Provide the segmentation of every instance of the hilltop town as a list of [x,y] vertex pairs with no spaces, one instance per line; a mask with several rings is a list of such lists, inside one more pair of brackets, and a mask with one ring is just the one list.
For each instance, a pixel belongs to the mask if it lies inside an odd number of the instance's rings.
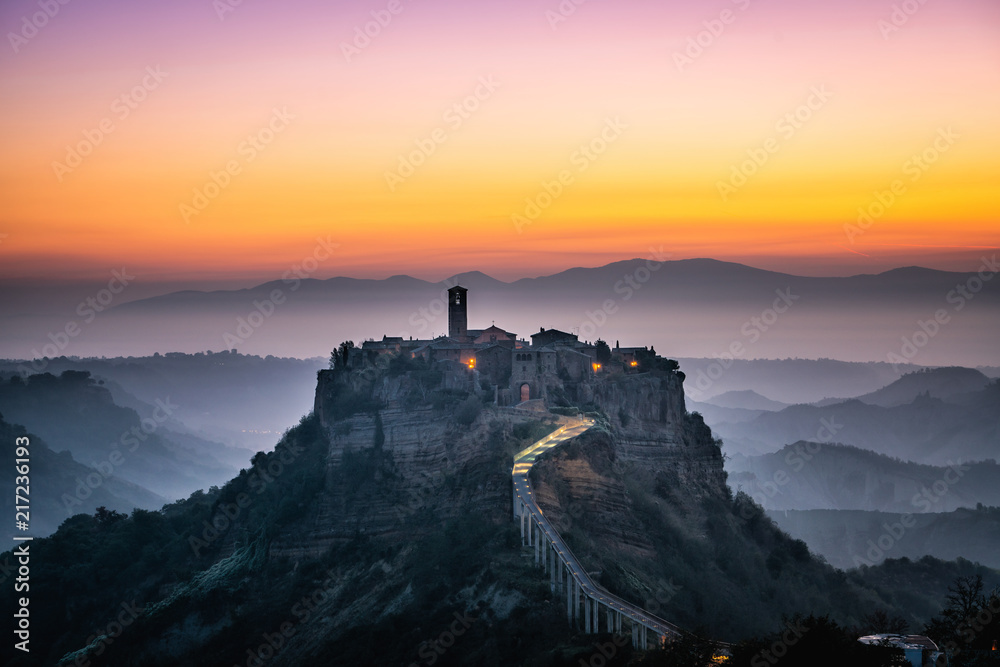
[[344,354],[340,361],[345,369],[360,370],[377,366],[385,355],[402,355],[406,358],[423,360],[446,375],[446,386],[475,392],[492,391],[494,403],[500,406],[510,406],[532,401],[551,402],[553,388],[592,380],[601,376],[644,372],[656,368],[677,371],[677,363],[658,358],[653,348],[609,346],[605,341],[581,341],[577,335],[556,329],[542,327],[527,340],[494,324],[484,329],[469,329],[468,324],[468,289],[456,285],[448,290],[448,335],[430,339],[419,339],[385,336],[380,340],[370,340]]

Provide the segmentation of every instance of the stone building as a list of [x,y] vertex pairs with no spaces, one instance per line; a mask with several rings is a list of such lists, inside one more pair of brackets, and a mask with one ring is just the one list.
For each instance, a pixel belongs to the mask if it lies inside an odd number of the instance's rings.
[[[428,340],[418,340],[384,336],[381,341],[368,340],[362,344],[361,364],[374,363],[380,354],[407,354],[414,358],[424,358],[442,371],[471,373],[474,387],[492,387],[500,405],[516,404],[531,399],[548,399],[550,388],[560,386],[567,381],[584,382],[605,371],[597,361],[596,346],[579,340],[577,335],[555,329],[540,328],[538,332],[530,336],[531,341],[519,340],[515,334],[493,324],[485,329],[469,329],[468,324],[468,288],[453,286],[448,291],[448,335]],[[634,356],[633,350],[643,348],[623,348]]]

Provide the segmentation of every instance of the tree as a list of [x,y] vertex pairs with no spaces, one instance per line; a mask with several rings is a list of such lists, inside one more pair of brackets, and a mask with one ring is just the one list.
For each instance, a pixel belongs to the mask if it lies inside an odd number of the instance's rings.
[[129,514],[125,513],[121,513],[115,510],[108,510],[105,506],[96,507],[95,518],[100,525],[108,525],[127,518]]
[[474,394],[469,396],[460,404],[454,413],[455,420],[459,423],[467,426],[472,424],[476,419],[480,413],[482,408],[482,401]]
[[905,634],[908,630],[908,622],[903,618],[898,616],[890,617],[888,613],[883,609],[879,609],[864,617],[862,626],[860,630],[866,634]]
[[910,664],[906,659],[902,650],[890,646],[868,645],[859,642],[855,633],[839,625],[827,616],[807,616],[796,615],[785,621],[785,627],[771,635],[744,640],[732,648],[733,658],[730,664],[736,667],[758,667],[762,665],[807,665],[815,667],[902,667]]
[[345,341],[332,351],[329,363],[329,370],[342,370],[348,368],[348,360],[352,351],[356,348],[353,341]]
[[598,339],[595,344],[596,358],[597,362],[601,364],[607,364],[611,359],[611,350],[609,346],[605,341]]
[[924,632],[949,654],[950,664],[960,667],[992,663],[984,655],[990,653],[994,642],[1000,641],[1000,587],[994,589],[988,594],[984,594],[984,584],[981,575],[957,577],[949,588],[949,594],[946,598],[946,605],[940,616],[930,620]]

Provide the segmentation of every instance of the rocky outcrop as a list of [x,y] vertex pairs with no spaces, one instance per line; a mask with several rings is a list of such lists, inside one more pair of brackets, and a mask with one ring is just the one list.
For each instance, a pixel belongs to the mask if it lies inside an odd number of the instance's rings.
[[[473,511],[501,522],[508,520],[510,509],[510,470],[513,455],[506,443],[516,425],[553,416],[485,406],[475,393],[463,399],[460,394],[427,387],[425,381],[408,373],[393,377],[384,376],[367,383],[340,373],[322,372],[319,377],[315,411],[330,443],[325,460],[315,462],[325,468],[324,484],[310,512],[272,541],[271,556],[318,557],[331,546],[362,536],[406,541],[439,528],[442,522]],[[355,401],[360,409],[349,414],[337,400]]]
[[[460,424],[455,415],[464,408],[454,392],[442,394],[440,379],[426,372],[396,374],[325,371],[319,373],[315,411],[329,439],[324,487],[309,517],[289,529],[289,540],[275,540],[272,553],[292,556],[317,555],[330,545],[360,535],[402,537],[402,532],[415,530],[407,519],[425,511],[442,520],[470,510],[495,515],[499,520],[510,512],[509,472],[511,456],[503,444],[516,424],[538,419],[527,411],[485,407],[469,424]],[[703,422],[686,414],[681,377],[673,373],[597,376],[590,381],[557,388],[560,392],[575,396],[579,404],[595,406],[608,417],[602,427],[583,437],[572,449],[587,449],[587,457],[572,459],[558,453],[553,457],[562,496],[544,484],[539,487],[541,505],[561,509],[560,496],[571,500],[565,516],[584,516],[615,528],[608,537],[646,554],[651,548],[629,516],[629,498],[624,482],[605,476],[610,469],[640,470],[690,498],[727,493],[720,451]]]

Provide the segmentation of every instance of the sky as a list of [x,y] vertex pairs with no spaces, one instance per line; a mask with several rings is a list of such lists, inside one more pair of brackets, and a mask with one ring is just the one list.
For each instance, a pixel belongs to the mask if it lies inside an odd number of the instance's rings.
[[719,0],[703,1],[511,0],[481,1],[409,0],[323,1],[205,0],[72,2],[11,0],[0,7],[0,87],[4,101],[0,108],[0,281],[97,281],[124,267],[145,284],[248,285],[279,277],[292,266],[305,266],[312,277],[409,275],[434,280],[472,269],[506,280],[665,252],[672,258],[710,257],[803,275],[851,275],[913,265],[970,272],[999,247],[1000,123],[1000,5],[993,0]]

